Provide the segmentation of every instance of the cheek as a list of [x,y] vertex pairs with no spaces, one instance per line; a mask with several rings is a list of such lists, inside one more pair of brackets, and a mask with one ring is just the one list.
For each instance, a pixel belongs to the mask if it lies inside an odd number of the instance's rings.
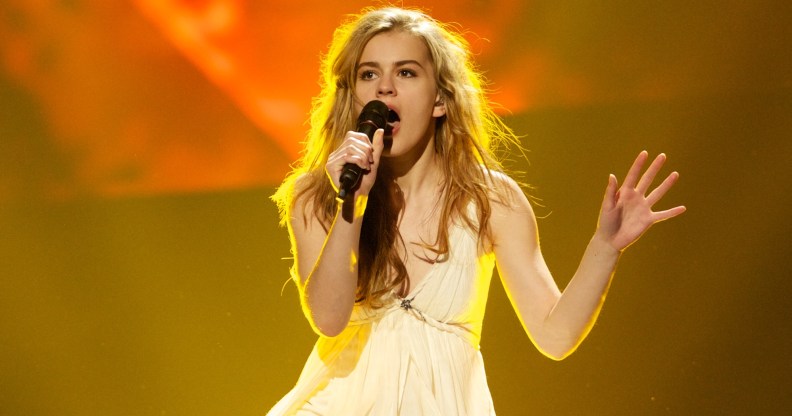
[[[371,83],[357,83],[354,88],[355,96],[359,98],[360,100],[365,102],[369,101],[372,97],[376,97],[376,92],[373,87]],[[366,100],[367,97],[369,100]]]

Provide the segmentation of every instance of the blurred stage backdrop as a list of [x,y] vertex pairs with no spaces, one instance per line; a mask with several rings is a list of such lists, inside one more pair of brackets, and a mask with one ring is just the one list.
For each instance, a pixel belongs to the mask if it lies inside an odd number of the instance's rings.
[[[318,62],[340,20],[372,3],[354,0],[335,2],[224,0],[3,0],[0,4],[0,415],[262,415],[295,381],[315,338],[301,314],[294,285],[288,282],[288,242],[269,197],[298,154],[311,98],[318,90]],[[682,179],[661,205],[689,207],[684,216],[656,227],[625,254],[599,323],[579,351],[561,363],[542,357],[523,333],[496,277],[493,282],[481,346],[497,411],[504,415],[778,415],[792,412],[790,240],[790,161],[792,157],[792,8],[789,1],[404,1],[463,27],[506,120],[523,138],[528,161],[516,154],[510,163],[533,188],[545,255],[560,286],[566,285],[595,226],[598,206],[609,172],[622,176],[635,154],[644,149],[669,154],[667,170],[680,170]]]

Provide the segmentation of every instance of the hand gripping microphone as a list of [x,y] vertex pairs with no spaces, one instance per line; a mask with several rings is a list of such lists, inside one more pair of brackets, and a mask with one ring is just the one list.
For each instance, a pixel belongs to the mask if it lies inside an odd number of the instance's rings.
[[[364,106],[358,118],[356,131],[366,134],[371,141],[376,130],[380,128],[386,129],[389,112],[389,108],[382,101],[376,100],[372,100]],[[347,195],[357,184],[360,179],[361,173],[361,169],[358,165],[351,163],[345,163],[340,179],[340,183],[339,198],[344,199]]]

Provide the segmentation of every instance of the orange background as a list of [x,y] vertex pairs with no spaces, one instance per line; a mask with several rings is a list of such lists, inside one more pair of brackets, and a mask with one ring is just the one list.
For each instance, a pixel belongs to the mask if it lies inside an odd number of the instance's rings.
[[[0,200],[34,197],[54,198],[101,195],[129,195],[221,189],[277,184],[299,151],[312,96],[318,92],[318,61],[341,18],[370,3],[362,1],[334,2],[213,0],[140,0],[129,2],[78,0],[54,2],[7,0],[2,7],[4,19],[0,29],[5,128],[4,174],[0,182]],[[442,21],[458,22],[467,32],[478,62],[492,82],[492,99],[503,107],[505,114],[519,114],[537,109],[625,102],[639,102],[768,91],[789,87],[787,31],[781,25],[780,2],[692,4],[667,2],[650,6],[625,2],[604,4],[500,1],[483,2],[404,2],[408,5],[420,4]]]

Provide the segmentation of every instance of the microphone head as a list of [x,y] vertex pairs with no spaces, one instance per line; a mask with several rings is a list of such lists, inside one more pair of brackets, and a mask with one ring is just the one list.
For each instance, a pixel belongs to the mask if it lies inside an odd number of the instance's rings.
[[358,124],[359,128],[363,124],[373,124],[375,130],[379,128],[386,128],[389,114],[389,109],[386,104],[378,100],[372,100],[364,106],[358,118]]

